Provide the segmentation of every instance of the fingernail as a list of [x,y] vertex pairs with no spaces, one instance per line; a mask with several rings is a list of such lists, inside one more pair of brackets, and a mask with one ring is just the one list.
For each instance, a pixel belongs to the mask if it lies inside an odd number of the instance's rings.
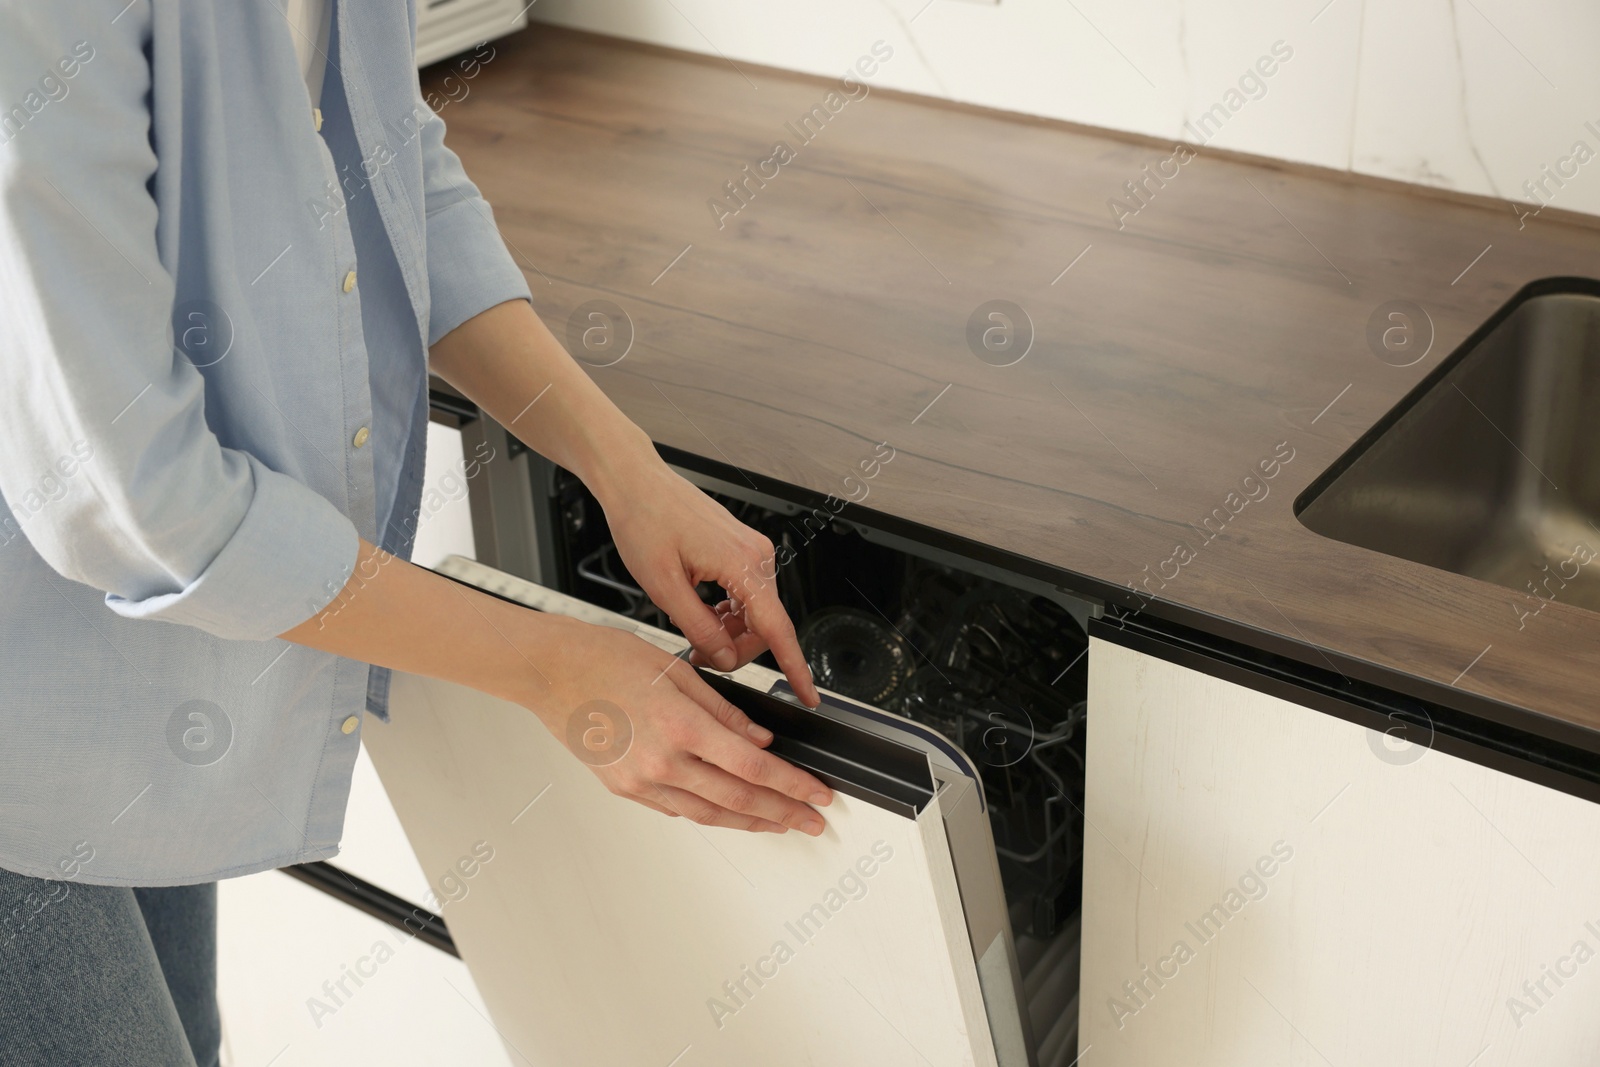
[[747,727],[747,734],[754,740],[759,743],[765,743],[771,740],[773,736],[771,731],[755,723],[750,723]]
[[805,821],[801,827],[802,831],[810,835],[815,836],[819,835],[823,828],[823,824],[820,819],[812,818]]
[[809,799],[811,804],[818,806],[827,806],[831,801],[831,795],[823,791],[819,791],[812,794]]
[[732,649],[724,647],[716,652],[711,659],[719,670],[726,672],[734,670],[737,666],[737,657]]

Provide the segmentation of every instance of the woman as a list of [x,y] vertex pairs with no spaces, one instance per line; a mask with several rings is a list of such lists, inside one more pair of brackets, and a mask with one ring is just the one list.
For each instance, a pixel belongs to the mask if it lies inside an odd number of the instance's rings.
[[[336,854],[364,708],[385,718],[389,668],[460,682],[524,706],[562,738],[571,711],[597,698],[626,709],[635,733],[627,758],[595,770],[611,791],[664,813],[742,830],[821,833],[822,782],[762,750],[771,737],[714,694],[686,664],[627,634],[523,610],[405,563],[419,513],[430,367],[538,451],[580,476],[601,502],[629,571],[695,644],[695,660],[727,671],[768,647],[808,704],[817,696],[771,581],[773,547],[664,466],[646,439],[589,380],[533,314],[525,281],[420,93],[413,58],[414,14],[403,4],[180,0],[0,1],[0,852],[0,1062],[7,1064],[215,1064],[219,1041],[214,992],[214,881]],[[694,592],[702,579],[738,593],[713,611]]]

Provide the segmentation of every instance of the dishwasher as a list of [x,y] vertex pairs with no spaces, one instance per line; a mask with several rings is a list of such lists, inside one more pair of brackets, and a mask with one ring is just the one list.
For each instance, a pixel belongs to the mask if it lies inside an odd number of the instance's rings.
[[[815,711],[799,705],[768,654],[730,675],[700,672],[717,690],[777,735],[771,750],[820,776],[836,791],[824,837],[733,833],[667,817],[615,797],[529,712],[468,688],[396,674],[388,724],[373,722],[363,738],[423,868],[461,872],[429,922],[449,932],[515,1061],[536,1064],[982,1064],[1000,1067],[1067,1067],[1078,1059],[1078,996],[1088,618],[1097,607],[1062,590],[970,558],[860,508],[663,448],[672,466],[780,547],[776,582],[825,702]],[[477,559],[451,556],[435,569],[448,577],[525,606],[628,631],[676,655],[688,645],[622,567],[599,505],[576,477],[523,448],[463,400],[435,387],[433,419],[461,429],[464,447],[489,460],[468,486]]]

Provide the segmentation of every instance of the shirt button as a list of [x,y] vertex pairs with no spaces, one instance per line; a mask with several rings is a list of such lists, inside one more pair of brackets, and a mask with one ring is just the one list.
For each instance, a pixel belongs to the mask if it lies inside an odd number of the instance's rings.
[[340,728],[343,734],[349,735],[354,732],[359,724],[359,719],[355,716],[350,716],[343,721]]
[[356,271],[352,269],[346,275],[343,280],[342,288],[343,292],[348,293],[352,291],[356,283]]
[[353,446],[358,449],[364,446],[370,436],[370,429],[366,426],[362,426],[355,434],[353,438]]
[[322,114],[319,108],[313,107],[312,110],[314,122],[314,130],[320,132],[323,120]]

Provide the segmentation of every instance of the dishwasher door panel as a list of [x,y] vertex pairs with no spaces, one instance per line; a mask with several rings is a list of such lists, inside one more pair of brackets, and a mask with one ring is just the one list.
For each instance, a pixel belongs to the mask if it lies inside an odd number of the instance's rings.
[[[916,811],[874,804],[870,793],[837,787],[824,836],[748,834],[671,819],[615,796],[528,710],[461,686],[397,673],[391,693],[391,723],[370,722],[364,740],[498,1030],[514,1056],[534,1065],[907,1065],[1021,1067],[1031,1061],[1015,991],[1015,956],[1002,905],[996,915],[998,880],[979,787],[936,750],[929,756],[928,795]],[[523,603],[627,629],[675,653],[682,639],[465,560],[451,560],[440,571]],[[775,673],[750,665],[732,677],[762,694],[775,687]],[[895,717],[866,708],[879,735],[895,735]]]

